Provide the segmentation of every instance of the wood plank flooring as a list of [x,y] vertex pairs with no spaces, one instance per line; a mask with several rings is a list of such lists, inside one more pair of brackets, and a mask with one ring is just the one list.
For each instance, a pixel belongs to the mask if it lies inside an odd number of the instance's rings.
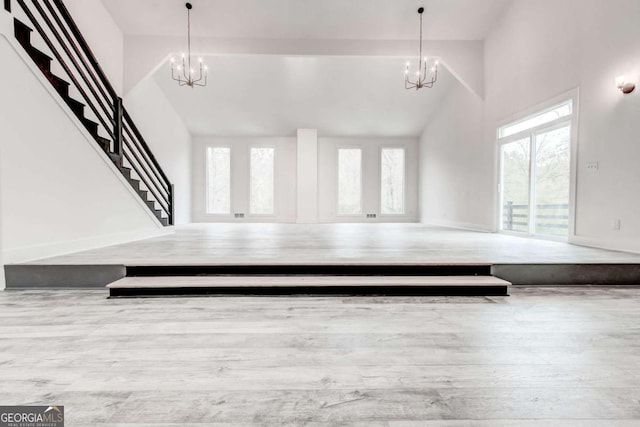
[[510,297],[472,298],[396,297],[233,297],[106,300],[107,291],[8,291],[0,293],[0,404],[64,404],[68,426],[220,426],[224,425],[311,426],[359,425],[364,426],[635,426],[640,424],[640,288],[527,288],[513,287]]
[[91,264],[144,265],[323,265],[340,264],[370,265],[387,264],[405,265],[424,264],[565,264],[621,263],[640,264],[640,255],[594,249],[556,242],[414,224],[239,224],[193,224],[176,227],[176,232],[171,235],[35,261],[34,264],[65,265]]

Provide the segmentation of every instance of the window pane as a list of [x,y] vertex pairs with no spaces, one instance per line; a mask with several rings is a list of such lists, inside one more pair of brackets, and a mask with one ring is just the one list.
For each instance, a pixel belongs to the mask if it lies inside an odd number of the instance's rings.
[[555,120],[562,117],[566,117],[572,114],[573,101],[569,101],[561,105],[535,115],[526,119],[510,124],[499,129],[499,138],[504,138],[541,125]]
[[404,191],[405,159],[405,149],[382,149],[381,154],[381,214],[404,214]]
[[230,214],[231,209],[230,196],[231,191],[230,166],[230,148],[210,147],[207,150],[207,213],[212,214]]
[[535,176],[536,212],[536,233],[545,235],[568,236],[570,181],[570,126],[561,128],[536,135],[536,171]]
[[501,179],[502,187],[502,207],[503,211],[502,228],[504,230],[529,233],[530,163],[530,140],[527,138],[522,140],[507,144],[502,146],[502,175]]
[[275,148],[251,148],[250,153],[250,210],[251,214],[270,215],[274,213],[274,162]]
[[361,214],[361,192],[362,188],[361,173],[362,166],[361,159],[362,155],[360,149],[338,149],[338,214],[345,215]]

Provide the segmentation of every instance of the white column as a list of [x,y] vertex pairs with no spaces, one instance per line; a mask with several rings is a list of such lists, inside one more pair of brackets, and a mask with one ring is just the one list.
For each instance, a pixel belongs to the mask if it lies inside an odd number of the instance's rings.
[[297,223],[318,223],[318,138],[316,129],[298,129],[297,134]]

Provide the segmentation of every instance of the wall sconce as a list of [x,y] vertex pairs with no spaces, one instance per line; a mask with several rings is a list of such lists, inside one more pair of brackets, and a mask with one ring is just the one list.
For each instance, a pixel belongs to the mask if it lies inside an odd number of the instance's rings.
[[636,86],[634,83],[627,81],[626,77],[624,76],[618,76],[616,79],[616,85],[623,93],[624,94],[629,94],[634,91],[634,90]]

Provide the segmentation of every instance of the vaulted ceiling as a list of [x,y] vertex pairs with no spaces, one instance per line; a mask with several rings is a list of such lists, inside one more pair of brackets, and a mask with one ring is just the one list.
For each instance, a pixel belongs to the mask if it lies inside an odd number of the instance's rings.
[[[417,38],[417,7],[424,6],[426,10],[424,18],[426,38],[432,40],[483,40],[510,0],[191,0],[194,6],[192,14],[194,35],[224,38],[267,38],[412,40]],[[126,35],[184,35],[186,13],[183,0],[102,0],[105,5]]]
[[[317,128],[322,135],[417,137],[442,99],[457,81],[446,68],[441,67],[437,88],[409,91],[404,90],[403,69],[405,58],[383,56],[283,55],[237,54],[217,54],[206,58],[210,71],[209,86],[193,89],[181,87],[171,80],[168,65],[162,65],[152,76],[193,134],[237,136],[291,136],[297,128]],[[415,44],[417,57],[418,25],[417,7],[425,6],[425,40],[483,40],[511,0],[193,0],[192,34],[196,37],[225,40],[296,40],[303,44],[313,40],[410,41]],[[143,37],[145,41],[153,39],[166,43],[167,37],[185,36],[186,16],[183,0],[102,0],[125,35],[125,41]]]

